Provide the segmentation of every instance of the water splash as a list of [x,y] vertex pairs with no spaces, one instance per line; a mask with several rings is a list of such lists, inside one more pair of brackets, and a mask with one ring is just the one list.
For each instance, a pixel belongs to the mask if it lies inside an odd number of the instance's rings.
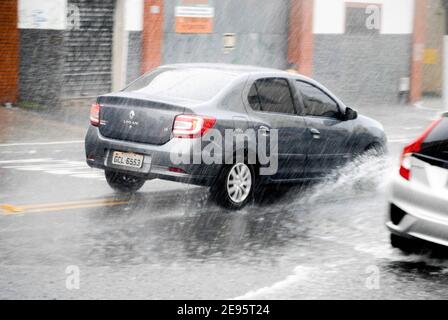
[[341,168],[334,171],[317,184],[308,188],[304,189],[300,186],[300,190],[294,189],[290,192],[301,195],[293,200],[293,205],[302,204],[310,204],[322,201],[328,202],[329,201],[345,199],[376,193],[384,193],[388,186],[393,175],[396,171],[393,159],[387,156],[371,156],[367,155],[358,157],[348,164]]

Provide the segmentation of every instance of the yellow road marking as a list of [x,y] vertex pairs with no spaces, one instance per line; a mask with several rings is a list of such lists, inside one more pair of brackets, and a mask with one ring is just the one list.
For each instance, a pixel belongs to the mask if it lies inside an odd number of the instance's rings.
[[43,204],[21,205],[22,206],[18,206],[23,209],[27,209],[45,207],[66,206],[82,204],[102,203],[106,202],[119,201],[130,201],[126,199],[107,198],[103,198],[97,199],[99,198],[95,199],[90,199],[73,201],[65,202],[43,203]]
[[73,201],[68,202],[50,203],[42,204],[22,205],[18,206],[7,204],[0,205],[0,208],[4,211],[6,215],[10,215],[26,213],[49,212],[82,208],[89,208],[107,206],[112,206],[129,204],[129,200],[123,199],[105,198],[107,199],[96,199]]
[[1,205],[0,208],[7,212],[15,213],[16,212],[21,212],[22,210],[21,208],[8,204],[3,204],[5,205]]

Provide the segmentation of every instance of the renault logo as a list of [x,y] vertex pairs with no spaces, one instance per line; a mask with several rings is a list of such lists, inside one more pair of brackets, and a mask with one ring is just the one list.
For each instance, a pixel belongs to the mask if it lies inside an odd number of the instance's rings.
[[139,123],[140,122],[132,120],[135,118],[135,111],[133,110],[132,109],[129,113],[129,119],[127,119],[123,120],[123,124],[129,126],[129,129],[132,129],[134,125],[135,126],[139,125]]

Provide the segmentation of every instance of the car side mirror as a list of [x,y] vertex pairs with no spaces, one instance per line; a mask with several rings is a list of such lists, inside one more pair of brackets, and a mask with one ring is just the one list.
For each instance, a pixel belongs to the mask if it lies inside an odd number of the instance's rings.
[[345,111],[345,117],[344,115],[345,120],[355,120],[358,116],[358,115],[357,111],[354,110],[348,107],[347,107]]

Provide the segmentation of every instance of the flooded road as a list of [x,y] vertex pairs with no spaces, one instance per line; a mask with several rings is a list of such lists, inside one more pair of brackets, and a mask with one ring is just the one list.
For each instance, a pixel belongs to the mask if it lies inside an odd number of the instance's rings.
[[[384,123],[389,139],[390,154],[382,158],[362,158],[343,168],[319,184],[286,188],[269,188],[257,202],[238,212],[226,211],[209,202],[207,189],[154,180],[148,182],[140,192],[133,196],[118,195],[108,187],[101,172],[87,167],[84,161],[82,128],[64,131],[65,125],[51,119],[45,136],[33,136],[30,129],[42,123],[38,115],[29,113],[28,125],[21,124],[23,133],[21,140],[14,140],[7,130],[1,131],[0,154],[0,298],[94,299],[230,299],[234,298],[255,299],[431,299],[448,298],[448,260],[429,255],[406,255],[390,247],[388,233],[384,226],[384,219],[387,209],[388,184],[398,170],[399,153],[405,143],[417,135],[437,114],[437,110],[411,109],[396,106],[391,117],[391,109],[366,108],[360,111]],[[67,281],[73,266],[79,270],[79,289],[67,288]]]

